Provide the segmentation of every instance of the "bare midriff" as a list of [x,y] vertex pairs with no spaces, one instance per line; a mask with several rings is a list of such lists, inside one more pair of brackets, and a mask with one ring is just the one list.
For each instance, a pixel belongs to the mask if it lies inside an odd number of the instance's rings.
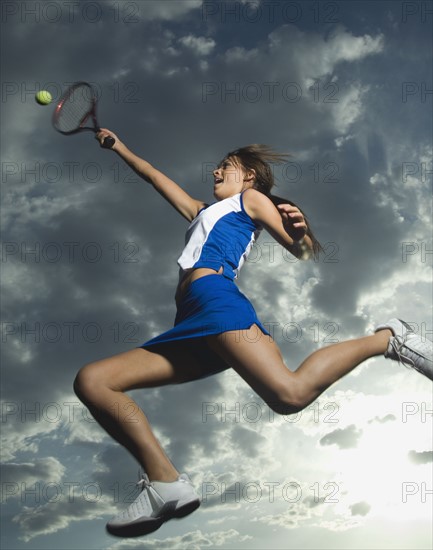
[[221,275],[223,272],[223,267],[221,266],[218,272],[216,270],[209,268],[192,268],[187,270],[177,286],[175,297],[176,305],[180,303],[185,292],[188,287],[193,281],[205,276],[213,274],[217,274]]

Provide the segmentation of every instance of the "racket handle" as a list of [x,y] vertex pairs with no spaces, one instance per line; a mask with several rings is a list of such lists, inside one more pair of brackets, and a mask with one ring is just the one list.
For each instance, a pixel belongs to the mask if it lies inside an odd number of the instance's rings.
[[111,149],[115,142],[115,140],[113,137],[109,136],[107,136],[104,140],[102,144],[103,149],[104,148]]

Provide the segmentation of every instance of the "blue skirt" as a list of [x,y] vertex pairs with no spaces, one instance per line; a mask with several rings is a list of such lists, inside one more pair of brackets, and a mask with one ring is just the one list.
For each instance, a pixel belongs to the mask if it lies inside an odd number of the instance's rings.
[[186,290],[181,302],[178,306],[173,328],[146,342],[140,347],[146,349],[159,344],[178,341],[183,341],[187,347],[188,351],[209,368],[211,372],[206,369],[204,376],[223,371],[229,367],[218,354],[211,350],[206,342],[205,336],[219,334],[228,331],[249,329],[253,324],[257,325],[264,334],[270,335],[259,320],[253,306],[232,280],[218,274],[204,276],[193,281]]

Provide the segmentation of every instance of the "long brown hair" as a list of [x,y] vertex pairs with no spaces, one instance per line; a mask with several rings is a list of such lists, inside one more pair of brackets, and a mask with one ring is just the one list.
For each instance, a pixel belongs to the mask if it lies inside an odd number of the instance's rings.
[[286,161],[290,154],[279,153],[272,150],[269,146],[260,144],[252,144],[232,151],[226,155],[224,160],[230,158],[237,160],[245,171],[254,170],[256,177],[253,187],[268,197],[273,202],[275,206],[279,204],[289,204],[298,208],[302,213],[307,225],[306,235],[311,239],[313,246],[313,258],[317,260],[319,253],[324,249],[315,236],[312,230],[308,219],[304,212],[293,202],[287,199],[272,194],[271,191],[275,184],[274,176],[270,164],[272,162],[282,162]]

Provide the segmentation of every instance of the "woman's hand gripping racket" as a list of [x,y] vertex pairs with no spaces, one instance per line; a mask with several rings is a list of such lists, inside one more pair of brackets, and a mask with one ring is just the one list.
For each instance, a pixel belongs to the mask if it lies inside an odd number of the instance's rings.
[[[52,122],[55,129],[61,133],[67,135],[73,134],[85,130],[89,130],[95,133],[99,132],[100,128],[98,123],[96,114],[97,98],[94,90],[91,85],[85,82],[77,82],[68,88],[59,100],[54,112]],[[102,147],[109,149],[113,147],[115,140],[112,136],[107,136],[102,143]],[[86,127],[88,121],[94,124]]]

